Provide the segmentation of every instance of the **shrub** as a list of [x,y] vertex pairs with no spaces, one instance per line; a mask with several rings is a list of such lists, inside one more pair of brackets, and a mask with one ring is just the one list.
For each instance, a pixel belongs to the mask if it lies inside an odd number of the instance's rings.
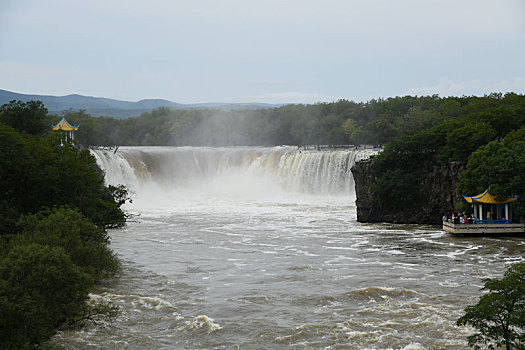
[[482,290],[488,290],[489,293],[481,296],[479,301],[476,305],[468,306],[465,310],[465,315],[458,319],[457,324],[473,326],[478,332],[468,337],[469,346],[481,350],[481,346],[491,348],[505,346],[507,350],[514,348],[519,349],[525,349],[525,263],[517,263],[509,267],[502,279],[484,279],[485,284]]
[[27,349],[32,348],[46,340],[54,334],[56,327],[73,319],[83,309],[88,296],[88,288],[92,285],[93,279],[73,263],[65,250],[61,247],[51,247],[35,243],[14,246],[4,258],[0,260],[0,327],[0,343],[3,349]]

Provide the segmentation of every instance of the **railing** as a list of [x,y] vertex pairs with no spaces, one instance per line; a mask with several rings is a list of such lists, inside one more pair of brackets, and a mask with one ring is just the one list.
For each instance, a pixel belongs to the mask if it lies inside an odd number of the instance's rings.
[[461,223],[457,222],[458,223],[450,222],[450,224],[460,225],[467,224],[510,224],[510,221],[508,220],[502,219],[498,220],[492,219],[486,220],[474,219],[472,223],[470,220],[469,218],[465,223]]
[[509,224],[509,220],[491,220],[493,219],[487,220],[483,220],[475,219],[475,223],[478,224]]

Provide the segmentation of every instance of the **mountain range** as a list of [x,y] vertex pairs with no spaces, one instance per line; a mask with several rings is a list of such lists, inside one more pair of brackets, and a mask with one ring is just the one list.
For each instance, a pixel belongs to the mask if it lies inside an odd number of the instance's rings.
[[210,103],[188,104],[182,104],[162,99],[144,99],[136,102],[119,100],[101,97],[84,96],[76,94],[72,94],[64,96],[39,95],[23,94],[0,89],[0,105],[6,104],[13,100],[19,100],[25,102],[32,100],[42,101],[50,114],[58,114],[69,109],[76,110],[84,110],[89,114],[93,116],[111,116],[119,119],[138,116],[143,113],[149,112],[160,107],[165,107],[171,109],[220,109],[224,110],[241,109],[257,109],[274,108],[284,105],[282,104],[248,103]]

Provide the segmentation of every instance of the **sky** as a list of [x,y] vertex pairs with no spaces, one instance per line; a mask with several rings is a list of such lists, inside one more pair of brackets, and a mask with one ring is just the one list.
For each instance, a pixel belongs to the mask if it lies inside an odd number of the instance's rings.
[[134,101],[149,98],[161,98],[180,103],[224,102],[303,103],[329,102],[344,98],[358,102],[404,95],[480,96],[494,92],[525,93],[525,0],[183,0],[0,0],[0,89],[29,94],[58,95],[78,94]]

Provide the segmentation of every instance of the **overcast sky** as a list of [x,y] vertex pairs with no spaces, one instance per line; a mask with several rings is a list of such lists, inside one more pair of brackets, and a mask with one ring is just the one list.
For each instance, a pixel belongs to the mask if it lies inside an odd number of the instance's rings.
[[194,0],[0,0],[0,89],[33,94],[64,95],[73,93],[134,101],[146,98],[162,98],[181,103],[224,102],[312,103],[343,98],[356,101],[365,101],[373,98],[412,95],[482,95],[492,92],[525,92],[525,0]]

